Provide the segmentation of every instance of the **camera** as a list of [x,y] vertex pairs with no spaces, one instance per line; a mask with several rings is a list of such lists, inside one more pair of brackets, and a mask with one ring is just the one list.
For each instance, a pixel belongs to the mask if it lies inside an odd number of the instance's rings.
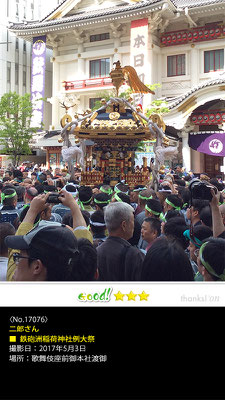
[[210,201],[212,200],[212,196],[211,191],[213,189],[216,195],[217,191],[217,188],[209,184],[205,181],[201,181],[197,179],[195,179],[190,182],[189,187],[193,199],[207,200]]
[[50,194],[46,202],[49,203],[53,204],[57,204],[61,203],[61,199],[60,201],[59,196],[60,196],[59,193],[53,193],[55,192],[51,193]]
[[42,182],[46,181],[47,177],[46,173],[43,172],[39,172],[37,176],[37,180],[41,183],[44,183]]

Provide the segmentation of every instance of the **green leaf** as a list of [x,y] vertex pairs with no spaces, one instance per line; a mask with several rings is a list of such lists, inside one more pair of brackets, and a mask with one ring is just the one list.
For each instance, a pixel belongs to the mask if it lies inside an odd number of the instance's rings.
[[26,94],[23,96],[21,96],[15,92],[10,92],[4,94],[0,100],[0,144],[2,145],[1,154],[8,154],[12,159],[15,164],[19,161],[21,154],[31,154],[30,143],[34,132],[35,134],[40,127],[35,128],[31,128],[30,126],[32,114],[32,105],[30,97],[30,94]]

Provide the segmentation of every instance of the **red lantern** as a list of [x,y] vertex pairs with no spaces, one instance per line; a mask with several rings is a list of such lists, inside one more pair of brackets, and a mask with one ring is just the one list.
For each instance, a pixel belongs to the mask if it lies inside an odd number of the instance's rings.
[[219,125],[220,121],[221,123],[222,117],[221,113],[216,113],[215,119],[216,117],[216,121]]
[[209,32],[210,31],[206,30],[204,32],[204,37],[207,38],[209,37]]
[[168,35],[167,38],[167,43],[171,43],[172,37],[171,39],[171,35]]
[[205,113],[203,117],[204,124],[207,124],[209,120],[209,114]]
[[204,33],[201,29],[199,32],[199,39],[202,39],[204,37]]
[[192,122],[196,124],[197,122],[197,117],[198,116],[194,115],[192,117]]
[[196,30],[193,34],[193,38],[194,40],[198,40],[199,34],[198,30],[197,32]]
[[190,42],[193,38],[193,36],[192,32],[189,32],[188,35],[188,39]]
[[216,36],[220,36],[221,34],[221,29],[219,28],[218,27],[215,31]]
[[187,41],[187,33],[183,33],[182,35],[182,39],[183,41]]
[[209,32],[210,36],[213,37],[215,36],[215,29],[211,29]]
[[225,113],[222,113],[221,117],[223,122],[225,122]]
[[212,125],[215,121],[215,114],[210,113],[209,116],[210,125],[211,123]]
[[179,42],[182,41],[182,36],[180,32],[177,36],[177,39]]
[[172,37],[172,42],[175,43],[176,43],[177,39],[177,36],[174,34]]
[[200,125],[203,121],[203,115],[199,115],[197,118],[198,125],[199,123]]

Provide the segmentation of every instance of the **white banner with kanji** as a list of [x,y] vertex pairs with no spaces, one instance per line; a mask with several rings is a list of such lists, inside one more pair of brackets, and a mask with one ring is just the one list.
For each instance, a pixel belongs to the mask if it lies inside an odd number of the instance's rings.
[[[130,65],[134,67],[140,80],[144,83],[146,82],[147,69],[148,61],[148,17],[143,19],[135,20],[131,22],[130,48]],[[142,95],[137,95],[138,98],[135,98],[136,102],[143,104],[142,103]]]
[[134,67],[138,75],[140,80],[145,84],[146,76],[146,71],[148,59],[148,18],[143,18],[145,19],[135,20],[131,22],[131,27],[130,58],[130,65]]

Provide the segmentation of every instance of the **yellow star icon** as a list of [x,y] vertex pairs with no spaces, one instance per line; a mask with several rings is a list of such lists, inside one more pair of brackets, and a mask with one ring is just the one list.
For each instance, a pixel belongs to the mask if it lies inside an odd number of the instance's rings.
[[135,301],[135,296],[136,298],[137,294],[134,294],[131,290],[129,294],[127,294],[128,300],[128,301],[132,300]]
[[146,294],[144,290],[141,294],[138,294],[140,298],[140,301],[145,300],[147,301],[149,296],[149,294]]
[[116,301],[120,300],[123,301],[123,296],[124,298],[125,294],[122,294],[119,290],[118,293],[113,295],[116,297]]

